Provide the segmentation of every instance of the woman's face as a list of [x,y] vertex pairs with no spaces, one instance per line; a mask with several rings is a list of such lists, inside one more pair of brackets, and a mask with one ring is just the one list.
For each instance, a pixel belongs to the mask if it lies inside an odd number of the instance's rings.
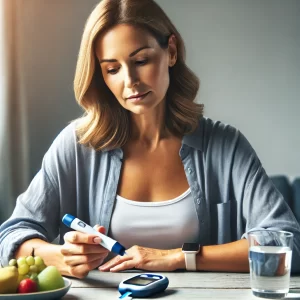
[[154,108],[164,101],[169,84],[169,67],[173,65],[176,61],[176,52],[175,37],[169,38],[169,47],[166,49],[162,49],[154,37],[144,30],[130,25],[120,24],[107,31],[96,43],[96,54],[100,64],[104,80],[106,84],[121,105],[126,109],[136,114],[143,114]]

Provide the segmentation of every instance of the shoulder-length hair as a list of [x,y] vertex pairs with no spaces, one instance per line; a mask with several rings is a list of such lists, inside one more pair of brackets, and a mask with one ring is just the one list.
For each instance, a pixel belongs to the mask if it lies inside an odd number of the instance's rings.
[[87,20],[82,37],[74,80],[74,90],[76,99],[80,106],[84,109],[85,113],[79,120],[77,127],[77,134],[79,138],[79,143],[91,146],[96,150],[111,149],[122,147],[129,140],[130,132],[129,112],[122,107],[106,85],[103,78],[100,66],[97,60],[95,52],[95,44],[98,37],[117,24],[129,24],[143,28],[152,34],[162,48],[168,48],[168,38],[174,33],[177,41],[177,60],[175,65],[169,69],[170,82],[166,96],[166,118],[165,123],[168,130],[178,137],[195,130],[203,113],[203,105],[194,102],[199,88],[199,78],[185,65],[185,48],[183,40],[178,31],[164,12],[153,0],[102,0],[94,9]]

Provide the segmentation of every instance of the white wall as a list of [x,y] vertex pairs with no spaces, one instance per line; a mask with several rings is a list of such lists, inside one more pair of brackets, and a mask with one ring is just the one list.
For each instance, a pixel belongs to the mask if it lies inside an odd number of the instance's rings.
[[[206,116],[229,123],[239,128],[247,137],[255,149],[269,174],[285,174],[291,177],[300,176],[300,136],[299,132],[300,88],[300,0],[157,0],[177,26],[186,43],[188,64],[200,77],[201,85],[198,101],[205,104]],[[22,54],[24,91],[28,103],[30,142],[30,163],[33,174],[37,171],[44,153],[57,133],[72,119],[77,117],[81,112],[74,100],[72,84],[79,44],[86,18],[98,0],[19,0],[18,19],[20,23],[20,50]]]
[[207,116],[235,125],[244,133],[257,152],[265,168],[269,174],[285,174],[291,177],[300,176],[300,121],[298,116],[300,112],[300,1],[294,0],[158,0],[159,4],[166,10],[184,38],[187,50],[187,62],[200,77],[201,85],[198,101],[205,104]]

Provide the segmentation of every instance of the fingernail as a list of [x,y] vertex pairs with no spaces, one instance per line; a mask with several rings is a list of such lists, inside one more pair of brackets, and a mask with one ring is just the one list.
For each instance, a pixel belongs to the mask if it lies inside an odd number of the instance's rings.
[[93,240],[93,241],[95,244],[99,244],[101,241],[100,237],[95,237]]

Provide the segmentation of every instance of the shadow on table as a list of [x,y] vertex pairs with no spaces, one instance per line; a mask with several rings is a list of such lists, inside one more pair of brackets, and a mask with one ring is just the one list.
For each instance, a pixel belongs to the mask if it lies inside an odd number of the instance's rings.
[[102,278],[101,280],[92,278],[85,278],[84,280],[85,284],[86,284],[91,287],[98,288],[115,288],[117,286],[117,282],[113,281],[109,278],[107,278],[107,280]]
[[[63,297],[63,300],[77,300],[81,298],[79,297],[74,295],[73,296],[71,292],[69,295],[69,293]],[[62,299],[60,298],[56,300]]]

